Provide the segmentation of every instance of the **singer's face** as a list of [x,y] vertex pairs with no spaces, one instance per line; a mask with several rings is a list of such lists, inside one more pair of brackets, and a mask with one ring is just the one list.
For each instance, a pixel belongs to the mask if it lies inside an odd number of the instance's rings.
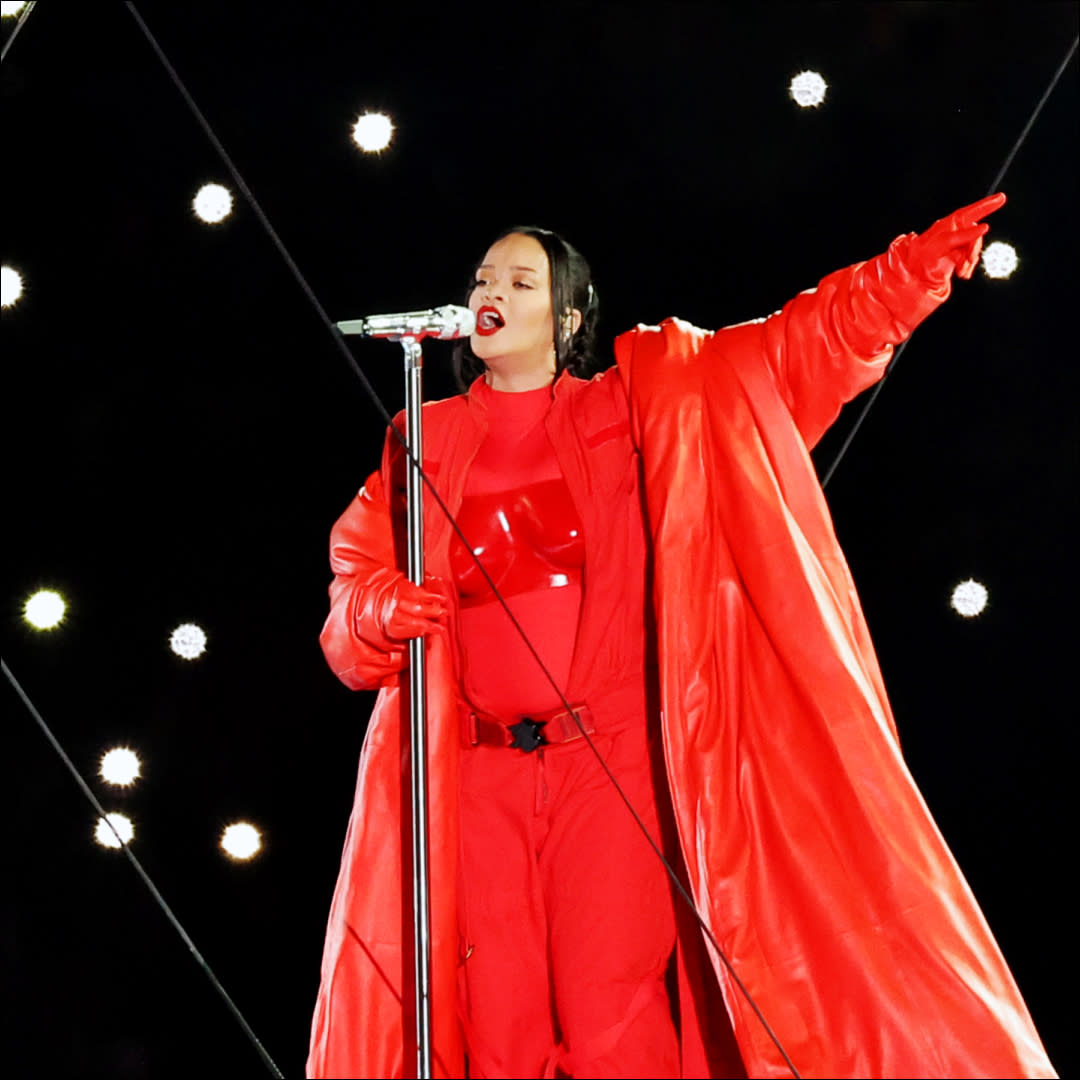
[[512,233],[498,241],[489,249],[476,273],[476,284],[470,296],[469,306],[477,315],[477,329],[469,340],[472,351],[487,366],[486,381],[496,390],[521,391],[544,387],[553,380],[556,372],[549,260],[542,246],[535,238]]

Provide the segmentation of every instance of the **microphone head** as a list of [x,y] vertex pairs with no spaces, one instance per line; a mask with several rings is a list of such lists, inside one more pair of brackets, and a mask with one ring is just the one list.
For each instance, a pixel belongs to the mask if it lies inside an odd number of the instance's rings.
[[456,305],[445,305],[435,310],[443,327],[437,335],[438,339],[443,340],[455,339],[469,336],[475,331],[476,323],[475,314],[469,308]]

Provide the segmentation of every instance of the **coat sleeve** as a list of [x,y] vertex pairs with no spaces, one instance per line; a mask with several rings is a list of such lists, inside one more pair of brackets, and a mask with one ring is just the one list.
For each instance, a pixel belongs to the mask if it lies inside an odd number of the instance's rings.
[[813,447],[836,418],[843,405],[883,376],[895,346],[907,339],[917,326],[951,294],[951,273],[920,265],[913,243],[916,233],[898,237],[884,254],[827,275],[816,288],[802,292],[764,322],[762,338],[765,363],[808,447]]
[[405,576],[396,566],[393,528],[382,475],[375,471],[331,530],[330,563],[335,576],[329,588],[330,612],[320,636],[320,644],[333,673],[350,689],[372,689],[395,684],[397,675],[408,663],[407,648],[400,643],[388,640],[380,629],[377,617],[387,596]]

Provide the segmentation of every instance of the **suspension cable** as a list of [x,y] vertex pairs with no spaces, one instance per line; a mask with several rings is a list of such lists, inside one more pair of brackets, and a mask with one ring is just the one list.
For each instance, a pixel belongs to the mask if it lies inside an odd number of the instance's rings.
[[98,816],[110,829],[116,841],[164,914],[181,938],[249,1039],[272,1076],[283,1080],[283,1074],[261,1043],[240,1011],[222,985],[127,843],[120,835],[112,821],[84,779],[4,660],[0,659],[3,673],[18,695]]
[[36,4],[36,0],[29,0],[24,9],[20,14],[17,22],[10,34],[5,41],[0,52],[0,62],[6,59],[9,50],[17,35],[23,27]]
[[[327,314],[251,191],[133,3],[125,3],[182,96],[293,275],[371,399],[374,406],[393,432],[408,460],[414,466],[454,531],[469,552],[474,551],[441,496],[409,449],[404,436],[393,423],[389,412],[347,346],[342,335]],[[473,554],[473,559],[489,587],[564,707],[573,718],[583,736],[669,876],[680,896],[685,900],[701,928],[787,1065],[793,1077],[800,1080],[800,1075],[755,1001],[740,978],[672,867],[663,854],[586,731],[582,723],[479,559]]]
[[[1074,38],[1063,60],[988,189],[986,195],[991,195],[998,191],[1007,171],[1065,70],[1078,45],[1079,36]],[[895,368],[914,332],[897,347],[883,375],[874,388],[821,482],[822,489],[826,487],[884,386],[886,380]]]

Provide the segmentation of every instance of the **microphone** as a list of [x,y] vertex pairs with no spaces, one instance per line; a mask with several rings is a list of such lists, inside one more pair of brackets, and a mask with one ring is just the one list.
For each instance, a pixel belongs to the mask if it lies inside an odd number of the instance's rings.
[[336,326],[342,334],[396,340],[407,336],[418,340],[430,336],[445,340],[469,336],[475,329],[476,321],[474,313],[468,308],[454,305],[445,305],[438,308],[411,312],[376,315],[365,318],[338,322]]

